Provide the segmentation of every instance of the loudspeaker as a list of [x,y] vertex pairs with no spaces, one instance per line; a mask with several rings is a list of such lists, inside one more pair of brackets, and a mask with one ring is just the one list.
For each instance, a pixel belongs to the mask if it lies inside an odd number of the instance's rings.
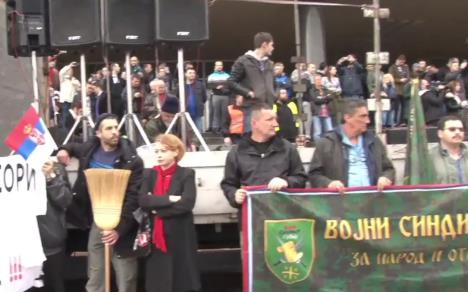
[[182,42],[197,42],[204,41],[209,39],[208,14],[208,4],[207,0],[156,0],[155,3],[156,28],[155,41]]
[[100,44],[101,40],[100,21],[100,0],[49,0],[49,18],[51,41],[51,46],[58,48],[65,48],[77,46],[90,46]]
[[31,51],[36,51],[36,56],[46,56],[53,53],[50,47],[47,17],[47,0],[18,0],[16,1],[8,1],[6,7],[7,31],[7,42],[8,54],[17,57],[27,57],[31,56]]
[[105,38],[105,43],[109,45],[151,45],[155,42],[153,41],[154,31],[154,0],[107,0],[105,9],[106,13]]

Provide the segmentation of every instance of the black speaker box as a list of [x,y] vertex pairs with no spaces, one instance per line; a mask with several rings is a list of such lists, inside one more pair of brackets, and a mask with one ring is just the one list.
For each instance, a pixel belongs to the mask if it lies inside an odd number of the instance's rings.
[[51,40],[52,47],[59,48],[90,46],[96,45],[101,43],[100,18],[100,0],[49,0],[49,20]]
[[154,42],[154,0],[107,0],[105,9],[106,14],[105,37],[105,43],[109,45],[129,46],[142,45],[140,46],[152,45]]
[[155,28],[156,26],[155,40],[161,42],[199,42],[209,40],[208,9],[208,4],[207,0],[155,0]]
[[47,16],[47,0],[19,0],[15,1],[8,1],[6,7],[7,31],[7,42],[8,54],[17,57],[26,57],[31,56],[31,51],[36,51],[36,56],[46,56],[52,54],[53,52],[50,47]]

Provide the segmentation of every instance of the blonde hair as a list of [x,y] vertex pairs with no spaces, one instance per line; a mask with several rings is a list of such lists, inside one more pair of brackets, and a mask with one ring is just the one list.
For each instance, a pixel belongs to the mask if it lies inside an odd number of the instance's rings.
[[394,78],[392,74],[386,73],[388,74],[384,74],[382,78],[382,82],[383,82],[387,79],[390,80],[390,81],[393,86],[395,85]]
[[170,134],[161,134],[163,135],[159,135],[155,138],[155,142],[158,142],[166,146],[169,150],[173,151],[177,151],[176,162],[180,161],[183,157],[185,153],[185,147],[183,143],[176,135]]

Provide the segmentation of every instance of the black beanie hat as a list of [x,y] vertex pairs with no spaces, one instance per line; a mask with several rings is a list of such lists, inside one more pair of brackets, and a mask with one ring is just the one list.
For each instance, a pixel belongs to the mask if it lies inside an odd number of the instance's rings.
[[172,97],[168,97],[165,101],[161,109],[161,111],[169,113],[174,114],[179,112],[179,102],[177,98]]

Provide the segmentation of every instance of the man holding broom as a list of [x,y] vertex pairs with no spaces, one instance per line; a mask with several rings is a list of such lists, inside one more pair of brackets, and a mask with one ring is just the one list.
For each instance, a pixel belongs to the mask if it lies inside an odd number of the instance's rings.
[[[86,285],[86,292],[104,292],[104,275],[105,271],[104,254],[104,244],[113,245],[112,263],[115,271],[117,287],[119,292],[136,292],[137,282],[137,258],[132,254],[134,241],[138,226],[132,214],[138,207],[137,192],[142,180],[143,162],[138,156],[135,148],[128,139],[120,137],[118,129],[118,116],[111,114],[103,114],[96,120],[95,129],[97,135],[83,144],[71,143],[66,145],[57,153],[57,157],[60,162],[66,164],[70,163],[70,157],[76,157],[79,161],[79,167],[78,176],[73,189],[75,195],[72,204],[68,210],[68,221],[80,228],[90,228],[88,244],[88,281]],[[85,176],[83,171],[90,168],[113,169],[126,169],[132,171],[127,187],[119,224],[114,230],[102,232],[93,221],[91,203]]]

